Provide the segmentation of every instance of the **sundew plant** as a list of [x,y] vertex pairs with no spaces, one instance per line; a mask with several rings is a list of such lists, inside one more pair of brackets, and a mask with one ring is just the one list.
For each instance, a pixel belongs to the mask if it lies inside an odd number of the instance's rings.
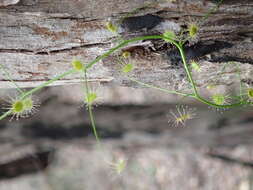
[[[100,61],[112,54],[117,54],[121,70],[121,74],[125,76],[130,80],[138,84],[143,87],[155,89],[166,93],[194,99],[210,107],[218,109],[226,109],[241,106],[251,106],[253,103],[253,88],[242,88],[240,85],[240,93],[236,96],[231,96],[228,94],[216,93],[208,98],[203,97],[200,93],[193,76],[193,71],[197,73],[201,68],[196,61],[187,60],[184,48],[185,43],[190,40],[194,40],[198,35],[199,29],[201,22],[209,17],[218,7],[222,2],[221,0],[214,8],[209,11],[199,23],[192,22],[188,24],[188,28],[181,31],[177,34],[171,30],[166,31],[162,34],[143,36],[136,37],[129,39],[125,39],[119,35],[119,40],[117,45],[88,63],[85,63],[81,60],[75,59],[71,62],[72,68],[69,70],[59,75],[28,91],[22,90],[11,78],[8,72],[2,64],[1,66],[1,70],[8,81],[12,83],[16,86],[18,94],[14,97],[10,98],[8,105],[3,108],[7,110],[0,116],[0,120],[2,120],[9,116],[13,118],[27,117],[37,111],[39,104],[33,97],[35,93],[52,83],[69,75],[78,73],[81,74],[85,88],[85,92],[83,100],[87,108],[94,134],[99,145],[100,145],[99,136],[97,132],[93,112],[93,106],[98,98],[97,92],[93,91],[88,81],[87,74],[92,67]],[[180,55],[185,73],[186,73],[191,89],[191,93],[187,93],[163,88],[145,83],[127,75],[134,69],[134,65],[131,61],[131,56],[129,52],[119,50],[132,43],[145,40],[162,40],[166,43],[168,43],[176,47]],[[179,106],[176,113],[172,113],[174,120],[174,125],[184,125],[187,120],[191,119],[196,115],[192,111],[185,107]],[[114,33],[117,33],[119,27],[108,21],[105,26],[108,30]],[[125,164],[121,159],[116,168],[117,173],[121,173],[121,169],[125,167]]]

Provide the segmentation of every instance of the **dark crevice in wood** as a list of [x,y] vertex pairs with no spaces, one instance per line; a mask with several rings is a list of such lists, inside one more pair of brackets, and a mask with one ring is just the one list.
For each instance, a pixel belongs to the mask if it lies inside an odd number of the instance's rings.
[[242,58],[231,56],[225,56],[227,55],[220,57],[219,57],[212,55],[210,60],[208,61],[213,62],[238,62],[242,63],[253,64],[253,60],[252,59]]
[[[26,80],[28,79],[24,80],[11,80],[14,82],[20,82],[24,83],[29,82],[27,83],[34,82],[45,82],[51,79],[48,79],[50,78],[46,79],[32,79]],[[10,82],[10,80],[2,79],[0,81],[5,82]],[[69,80],[70,81],[74,79],[64,79],[64,81],[68,81]]]
[[76,17],[71,15],[67,15],[67,16],[63,14],[56,15],[54,14],[47,14],[49,15],[45,15],[47,19],[52,19],[67,20],[73,20],[84,23],[87,22],[100,21],[101,19],[85,17]]
[[108,44],[106,43],[93,43],[91,44],[86,44],[78,46],[68,48],[56,50],[42,51],[36,51],[35,55],[36,54],[44,55],[47,54],[54,54],[67,52],[73,50],[78,50],[84,48],[98,47],[102,45],[102,46]]
[[164,20],[163,18],[155,15],[149,14],[147,14],[147,15],[131,17],[128,17],[123,20],[121,24],[121,28],[122,26],[126,31],[131,32],[138,31],[144,29],[150,30],[156,26]]
[[86,44],[78,46],[63,49],[53,50],[35,50],[21,49],[0,49],[0,53],[17,53],[32,54],[37,55],[35,54],[42,55],[47,55],[61,53],[67,52],[72,50],[76,50],[84,48],[97,47],[102,45],[103,46],[109,43],[94,43],[92,44]]
[[[21,133],[24,137],[34,139],[42,139],[44,138],[54,140],[63,140],[81,138],[87,137],[92,135],[93,134],[92,127],[87,124],[87,126],[86,126],[82,124],[74,126],[70,128],[65,128],[67,127],[57,125],[57,127],[56,128],[54,124],[50,125],[46,125],[43,123],[38,121],[33,123],[22,129]],[[117,139],[122,137],[125,132],[125,130],[121,128],[122,129],[117,130],[113,130],[105,126],[96,126],[97,131],[101,139],[111,138],[115,138]]]
[[251,79],[242,79],[241,82],[245,83],[251,86],[253,85],[253,80]]
[[29,53],[34,53],[34,51],[25,49],[0,49],[0,53],[22,53],[26,54]]
[[253,160],[252,162],[246,161],[241,160],[232,158],[228,156],[216,153],[208,152],[210,153],[206,153],[206,155],[212,158],[218,159],[223,161],[227,163],[233,164],[237,164],[247,167],[253,168]]
[[[230,48],[234,45],[232,44],[227,42],[221,41],[214,41],[212,42],[208,41],[204,41],[202,42],[198,42],[198,43],[191,46],[185,47],[185,52],[186,58],[189,62],[189,60],[198,59],[208,54],[219,51],[220,50],[226,48]],[[182,64],[182,60],[179,51],[176,49],[171,50],[167,51],[167,58],[170,60],[170,64],[176,66],[177,66],[180,64]]]
[[45,169],[49,166],[50,162],[52,159],[54,154],[54,150],[50,150],[46,151],[43,151],[35,153],[31,155],[28,155],[22,158],[13,161],[7,162],[9,163],[0,164],[0,180],[17,177],[26,174],[35,173]]
[[230,127],[229,126],[228,120],[229,122],[228,118],[222,118],[220,119],[215,123],[209,126],[208,129],[213,130],[217,130],[222,129],[226,127]]

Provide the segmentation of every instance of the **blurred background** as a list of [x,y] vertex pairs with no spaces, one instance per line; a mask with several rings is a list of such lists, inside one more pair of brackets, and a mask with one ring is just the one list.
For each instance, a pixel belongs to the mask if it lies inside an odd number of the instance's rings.
[[[93,83],[94,88],[98,90],[99,101],[93,110],[102,147],[98,147],[92,131],[87,110],[83,102],[83,88],[79,85],[48,87],[33,97],[40,103],[38,110],[33,116],[10,121],[10,117],[0,122],[0,190],[110,190],[253,190],[253,110],[246,108],[237,108],[229,110],[216,110],[192,100],[162,93],[151,89],[135,89],[124,87],[105,86]],[[176,105],[186,105],[190,108],[195,109],[196,117],[186,122],[185,126],[180,125],[176,126],[170,122],[172,118],[171,112],[175,112]],[[6,100],[15,94],[15,90],[5,90],[1,89],[2,107],[6,107]]]

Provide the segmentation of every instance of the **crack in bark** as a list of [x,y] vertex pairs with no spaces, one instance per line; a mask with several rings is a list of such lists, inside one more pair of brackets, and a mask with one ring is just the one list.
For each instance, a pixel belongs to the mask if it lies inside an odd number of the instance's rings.
[[209,152],[207,153],[206,154],[206,155],[212,158],[218,159],[223,161],[227,163],[236,164],[237,164],[248,167],[253,168],[253,162],[245,161],[238,159],[232,158],[228,156],[222,154]]
[[19,53],[39,55],[47,55],[60,53],[67,52],[72,50],[76,50],[84,48],[88,48],[95,47],[104,46],[110,43],[93,43],[91,44],[86,44],[78,46],[75,46],[67,48],[52,50],[37,50],[21,49],[0,49],[0,53]]
[[232,61],[237,62],[251,64],[253,64],[253,59],[242,58],[238,57],[230,56],[225,56],[219,57],[215,56],[211,56],[211,59],[208,61],[213,62],[234,62]]
[[[17,80],[11,80],[14,82],[20,82],[24,83],[28,82],[26,83],[35,82],[45,82],[51,79],[49,78],[47,79],[35,79],[27,81],[27,79]],[[92,78],[88,79],[88,82],[97,82],[95,81],[104,82],[109,82],[114,79],[111,77],[112,78],[107,77],[108,78]],[[64,78],[57,81],[61,81],[68,82],[66,81],[75,82],[75,80],[80,80],[80,78],[76,78],[66,79]],[[10,82],[10,80],[5,79],[1,79],[0,81],[3,82]]]
[[102,20],[97,18],[83,17],[77,17],[69,15],[59,14],[48,14],[44,16],[48,19],[52,19],[67,20],[72,20],[86,22],[100,21]]
[[55,150],[56,149],[52,148],[50,150],[42,151],[35,152],[35,153],[7,163],[1,164],[0,165],[0,180],[5,179],[17,177],[24,174],[27,174],[39,172],[47,168],[50,164],[50,162],[55,154]]
[[[230,43],[223,41],[213,41],[212,43],[207,41],[202,41],[204,42],[198,42],[198,43],[191,46],[185,47],[185,50],[186,58],[188,61],[198,59],[208,54],[210,54],[214,52],[217,52],[222,49],[230,48],[234,45],[231,43]],[[182,62],[180,54],[177,49],[175,49],[167,51],[167,57],[170,61],[172,66],[178,66],[180,63],[182,66]]]
[[47,54],[54,54],[66,52],[73,50],[78,50],[84,48],[89,48],[103,46],[109,43],[103,43],[99,42],[101,43],[83,44],[85,45],[75,46],[71,47],[62,49],[55,50],[43,51],[36,51],[35,55],[36,54],[44,55]]

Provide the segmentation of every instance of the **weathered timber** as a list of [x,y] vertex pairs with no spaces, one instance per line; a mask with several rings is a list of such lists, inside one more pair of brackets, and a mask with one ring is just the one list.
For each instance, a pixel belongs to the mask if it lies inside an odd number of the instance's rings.
[[[131,37],[156,34],[161,34],[167,29],[177,32],[182,28],[186,28],[188,23],[200,21],[207,12],[216,5],[214,1],[193,0],[195,1],[182,0],[175,2],[166,1],[122,0],[98,0],[94,1],[86,0],[1,0],[0,5],[0,57],[1,63],[9,72],[13,81],[22,87],[34,87],[71,68],[70,62],[75,57],[79,58],[86,62],[91,61],[114,46],[117,36],[106,29],[104,24],[109,19],[120,24],[119,31],[123,38],[127,39]],[[238,85],[238,78],[237,73],[241,72],[241,79],[243,83],[252,84],[253,65],[253,4],[252,0],[238,1],[224,1],[218,10],[201,23],[199,36],[193,42],[187,43],[189,58],[198,60],[202,68],[196,77],[196,83],[200,88],[212,83],[223,85],[229,87]],[[144,82],[151,83],[165,87],[179,89],[189,89],[188,81],[178,55],[173,47],[160,40],[151,40],[128,45],[125,49],[132,53],[131,60],[135,65],[135,69],[131,76]],[[137,85],[128,81],[119,73],[119,71],[116,53],[95,64],[89,72],[90,80],[105,82],[115,82],[120,85],[135,86]],[[54,83],[60,85],[80,82],[80,75],[71,75]],[[7,88],[14,87],[3,72],[0,72],[0,88]],[[237,64],[227,64],[224,70],[220,69],[228,62],[233,62]],[[141,8],[137,11],[132,11],[137,8]],[[230,44],[223,47],[225,43]]]

